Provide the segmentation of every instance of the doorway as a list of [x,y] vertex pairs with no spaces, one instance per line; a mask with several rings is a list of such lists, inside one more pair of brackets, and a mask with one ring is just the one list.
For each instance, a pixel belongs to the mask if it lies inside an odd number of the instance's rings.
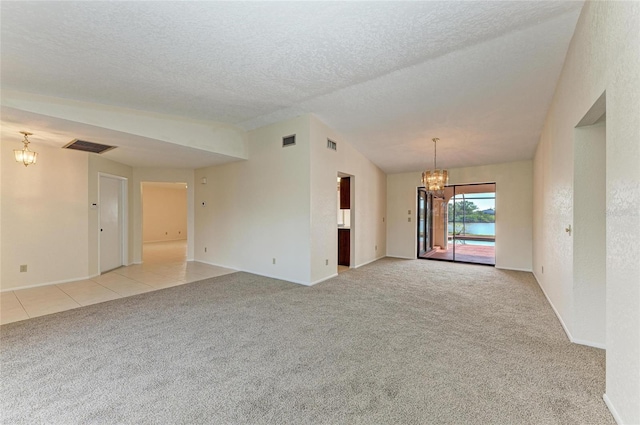
[[338,273],[348,270],[351,266],[354,260],[354,206],[354,177],[340,172],[337,177],[337,230],[338,234],[337,259]]
[[113,176],[105,174],[99,174],[99,259],[100,263],[99,268],[101,274],[122,266],[127,255],[126,245],[124,243],[127,232],[126,212],[126,201],[127,179],[117,176]]
[[181,182],[141,182],[142,226],[143,243],[142,258],[145,264],[180,262],[186,261],[187,255],[188,200],[187,183]]
[[[446,186],[443,198],[429,197],[424,188],[418,188],[418,258],[489,265],[495,265],[495,247],[496,239],[495,228],[496,222],[495,183],[480,183],[476,184]],[[421,207],[423,200],[425,207]],[[420,223],[424,217],[424,224]]]

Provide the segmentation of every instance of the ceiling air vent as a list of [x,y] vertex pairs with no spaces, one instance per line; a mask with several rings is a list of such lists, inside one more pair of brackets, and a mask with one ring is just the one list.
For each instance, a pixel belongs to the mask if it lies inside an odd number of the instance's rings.
[[101,154],[110,150],[116,148],[116,146],[110,146],[82,140],[74,139],[69,143],[62,148],[76,150],[93,153]]
[[283,137],[283,141],[282,145],[283,147],[292,146],[296,144],[295,139],[295,134],[289,136]]
[[329,139],[327,139],[327,148],[332,150],[337,151],[337,146],[336,142],[333,141]]

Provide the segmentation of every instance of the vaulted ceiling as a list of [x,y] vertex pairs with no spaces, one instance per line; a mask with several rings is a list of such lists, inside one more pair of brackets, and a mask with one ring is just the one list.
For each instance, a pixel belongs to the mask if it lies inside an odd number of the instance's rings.
[[[433,137],[439,137],[438,163],[451,168],[532,158],[582,4],[574,1],[371,2],[1,2],[1,88],[11,90],[156,113],[202,121],[222,122],[248,130],[307,113],[314,113],[387,173],[421,170],[432,163]],[[3,140],[18,126],[40,125],[52,131],[63,124],[52,118],[14,113],[9,127],[3,112]],[[159,142],[150,149],[166,152],[168,160],[184,147]],[[76,138],[74,125],[67,123],[62,138]],[[104,132],[111,140],[128,135]],[[100,139],[99,127],[90,136]],[[133,152],[129,164],[138,164]]]

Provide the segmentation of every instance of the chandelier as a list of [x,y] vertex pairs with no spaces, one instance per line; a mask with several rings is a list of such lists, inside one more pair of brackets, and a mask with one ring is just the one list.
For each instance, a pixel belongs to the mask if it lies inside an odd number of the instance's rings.
[[19,132],[24,135],[23,143],[24,145],[23,149],[19,150],[14,150],[14,155],[16,161],[25,165],[25,167],[29,165],[35,164],[37,159],[37,153],[30,150],[28,146],[29,144],[28,136],[32,135],[32,133],[24,131]]
[[448,182],[448,174],[447,170],[437,168],[436,162],[437,152],[437,142],[440,138],[433,138],[434,146],[434,165],[433,170],[428,170],[422,173],[422,183],[425,187],[428,193],[432,193],[435,198],[444,198],[444,189]]

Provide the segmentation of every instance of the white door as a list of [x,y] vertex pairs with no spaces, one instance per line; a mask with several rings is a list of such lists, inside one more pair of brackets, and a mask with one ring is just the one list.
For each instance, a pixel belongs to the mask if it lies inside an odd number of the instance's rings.
[[100,201],[99,205],[100,217],[100,272],[102,273],[122,266],[122,223],[121,210],[122,188],[122,180],[117,179],[104,176],[100,176]]

